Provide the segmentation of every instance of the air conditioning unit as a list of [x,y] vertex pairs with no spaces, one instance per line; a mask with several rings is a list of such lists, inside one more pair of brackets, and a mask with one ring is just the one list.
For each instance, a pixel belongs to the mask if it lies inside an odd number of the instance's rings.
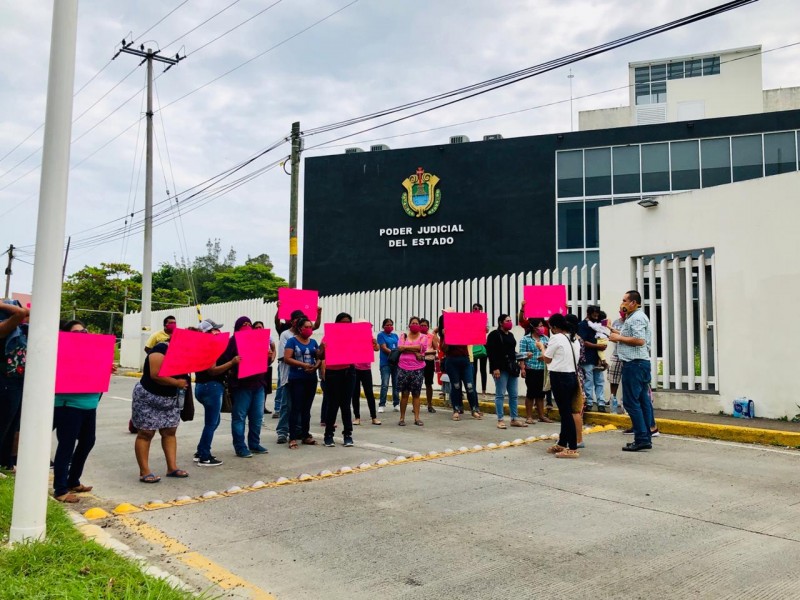
[[454,144],[467,143],[470,141],[468,137],[464,135],[457,135],[455,136],[451,136],[450,139],[450,144]]
[[484,141],[499,140],[503,139],[503,136],[500,134],[491,134],[487,135],[484,135],[483,138]]
[[370,150],[374,152],[377,151],[383,151],[391,149],[385,144],[378,144],[370,146]]
[[350,147],[345,149],[345,154],[351,154],[360,153],[364,150],[358,147]]

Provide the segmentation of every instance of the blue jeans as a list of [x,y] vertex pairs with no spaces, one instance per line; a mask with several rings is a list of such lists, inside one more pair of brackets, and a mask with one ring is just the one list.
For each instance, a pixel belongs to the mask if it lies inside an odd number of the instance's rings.
[[650,425],[653,421],[653,411],[650,396],[649,386],[651,379],[651,365],[649,360],[641,359],[623,362],[622,372],[623,404],[631,419],[634,435],[634,442],[651,444],[651,436]]
[[473,366],[470,362],[468,356],[456,356],[454,357],[447,357],[445,361],[445,369],[450,381],[450,400],[453,411],[460,411],[463,409],[462,388],[466,388],[467,397],[470,407],[473,412],[479,412],[477,393],[474,386],[474,375]]
[[[260,447],[260,433],[264,414],[263,410],[265,394],[261,386],[256,389],[239,389],[231,390],[232,398],[232,416],[231,429],[234,448],[237,454],[247,453],[248,448],[253,449]],[[248,431],[247,442],[245,442],[245,419],[248,419]]]
[[498,421],[503,420],[504,416],[504,395],[507,391],[509,398],[509,409],[511,420],[518,420],[518,385],[519,377],[514,377],[505,371],[500,371],[500,377],[495,380],[496,391],[495,396],[496,413]]
[[285,385],[278,387],[275,393],[274,404],[274,412],[280,413],[282,405],[282,402],[285,391]]
[[379,405],[380,407],[384,407],[386,405],[389,380],[391,376],[391,380],[393,401],[393,406],[398,406],[400,401],[400,396],[397,392],[396,382],[397,378],[397,367],[392,367],[387,364],[382,364],[380,367],[381,381]]
[[84,466],[89,454],[95,443],[96,415],[97,409],[80,409],[72,407],[60,406],[54,408],[54,422],[58,443],[54,459],[54,496],[61,496],[68,493],[69,488],[81,485],[80,480]]
[[604,388],[605,382],[604,371],[595,368],[595,365],[585,364],[581,365],[584,375],[583,382],[584,392],[586,399],[586,405],[591,407],[595,400],[599,408],[605,406]]
[[276,431],[279,438],[282,437],[288,439],[290,431],[290,415],[292,407],[292,402],[289,385],[285,384],[278,389],[282,391],[280,414]]
[[204,427],[199,441],[197,447],[197,454],[201,460],[205,460],[211,457],[211,446],[214,434],[220,422],[220,415],[224,388],[222,383],[214,381],[203,383],[197,383],[195,387],[195,396],[198,401],[204,408]]

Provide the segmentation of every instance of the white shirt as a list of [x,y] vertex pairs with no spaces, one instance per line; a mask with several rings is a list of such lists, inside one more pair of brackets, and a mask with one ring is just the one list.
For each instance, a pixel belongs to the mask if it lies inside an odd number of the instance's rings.
[[549,342],[544,354],[553,360],[546,367],[552,372],[564,372],[575,373],[575,365],[580,359],[580,341],[576,338],[571,344],[567,335],[559,333],[550,337]]
[[289,368],[287,364],[283,361],[286,345],[289,339],[291,339],[295,334],[290,328],[280,334],[277,358],[281,360],[278,364],[278,387],[282,386],[286,384],[288,380]]

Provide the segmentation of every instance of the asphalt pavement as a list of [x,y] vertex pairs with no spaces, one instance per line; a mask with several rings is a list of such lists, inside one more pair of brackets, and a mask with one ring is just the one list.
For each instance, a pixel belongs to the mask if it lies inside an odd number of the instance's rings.
[[[275,442],[275,421],[266,415],[261,438],[270,454],[244,459],[236,458],[230,440],[230,416],[224,415],[212,451],[225,465],[211,468],[196,467],[191,461],[202,426],[203,406],[197,406],[196,421],[181,424],[178,431],[179,466],[190,471],[187,479],[164,479],[156,485],[139,484],[131,434],[126,431],[134,379],[115,376],[98,412],[97,444],[87,464],[83,482],[96,488],[77,508],[102,507],[110,512],[122,502],[136,506],[217,492],[215,499],[135,513],[134,518],[151,532],[142,536],[116,515],[98,522],[155,564],[179,576],[196,589],[205,589],[215,577],[196,557],[250,586],[220,585],[226,595],[287,599],[434,598],[545,598],[563,596],[606,598],[800,598],[797,570],[800,559],[800,451],[666,436],[655,439],[653,451],[623,454],[620,447],[631,438],[616,430],[589,434],[580,460],[558,460],[545,453],[547,441],[486,449],[487,445],[556,433],[559,424],[536,424],[524,429],[496,430],[495,419],[451,421],[449,412],[423,413],[424,427],[397,427],[397,413],[383,413],[383,426],[356,426],[354,448],[317,446],[291,451]],[[151,449],[151,464],[162,477],[165,469],[157,437]],[[313,433],[321,441],[318,397],[314,406]],[[462,454],[442,454],[478,445],[484,449]],[[341,473],[344,466],[354,472],[319,478],[319,472]],[[270,484],[262,490],[247,489],[258,481]],[[390,461],[387,466],[363,468],[380,460]],[[286,485],[272,486],[280,476],[290,480]],[[234,486],[244,488],[244,492],[224,494]],[[300,474],[313,476],[306,482],[297,482]],[[413,459],[396,463],[398,455]]]

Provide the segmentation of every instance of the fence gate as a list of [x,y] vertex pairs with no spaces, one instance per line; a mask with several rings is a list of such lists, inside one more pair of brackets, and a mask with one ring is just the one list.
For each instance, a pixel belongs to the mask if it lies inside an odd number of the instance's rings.
[[644,310],[651,320],[652,332],[651,364],[653,385],[664,390],[716,392],[719,388],[718,383],[717,337],[715,323],[715,274],[713,249],[701,249],[639,258],[635,260],[634,287],[642,294]]

